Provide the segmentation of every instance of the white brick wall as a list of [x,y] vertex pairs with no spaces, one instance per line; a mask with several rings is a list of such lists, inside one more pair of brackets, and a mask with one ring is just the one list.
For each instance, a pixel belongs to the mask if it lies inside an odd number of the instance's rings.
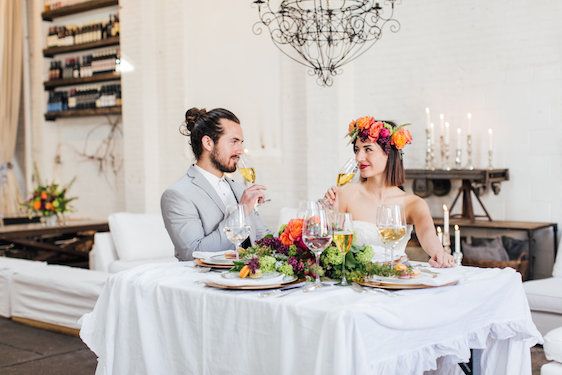
[[[184,173],[192,158],[186,141],[177,130],[187,107],[196,106],[229,108],[241,118],[249,147],[258,159],[258,181],[268,185],[271,201],[261,211],[272,226],[281,206],[296,206],[301,199],[318,197],[334,181],[338,166],[352,153],[343,136],[349,119],[366,114],[411,123],[416,142],[406,150],[406,167],[422,167],[424,162],[424,107],[431,107],[434,118],[443,111],[452,125],[453,142],[457,126],[466,129],[465,114],[472,111],[476,166],[486,166],[486,129],[492,127],[495,133],[495,165],[510,168],[511,181],[504,183],[499,196],[485,195],[484,200],[494,218],[562,222],[562,146],[562,28],[558,25],[562,15],[562,2],[555,0],[536,2],[503,0],[462,2],[441,0],[403,1],[397,8],[396,16],[403,26],[397,35],[386,31],[382,40],[354,63],[343,67],[332,88],[320,88],[304,69],[279,53],[266,34],[255,36],[251,31],[258,14],[249,1],[190,2],[174,0],[164,2],[121,0],[123,54],[136,68],[124,77],[124,194],[102,210],[125,208],[130,211],[157,211],[161,191]],[[102,211],[97,205],[83,201],[115,194],[105,190],[88,193],[87,184],[76,188],[86,213]],[[438,215],[441,204],[452,201],[450,197],[429,199],[434,214]],[[66,127],[37,125],[62,139]],[[42,143],[38,154],[50,159],[52,146],[52,141]],[[45,104],[43,97],[34,106],[34,113],[42,113]],[[260,133],[267,147],[259,152]],[[97,180],[93,173],[84,179]]]

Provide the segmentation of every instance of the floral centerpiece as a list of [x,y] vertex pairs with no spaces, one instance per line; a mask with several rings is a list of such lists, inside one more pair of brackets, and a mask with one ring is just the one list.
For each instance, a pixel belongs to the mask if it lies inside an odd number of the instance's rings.
[[288,276],[295,276],[300,279],[311,279],[318,275],[338,280],[342,278],[342,262],[345,262],[345,270],[347,279],[353,281],[362,281],[373,275],[403,277],[409,277],[412,273],[412,267],[402,264],[380,264],[372,261],[374,253],[371,245],[363,245],[353,244],[350,251],[344,256],[333,243],[321,254],[321,268],[315,266],[314,255],[307,248],[302,239],[302,233],[303,219],[294,219],[280,229],[279,237],[269,236],[257,241],[255,245],[248,248],[240,250],[240,260],[236,261],[231,271],[238,272],[241,278],[258,278],[268,272],[278,272]]
[[67,197],[67,191],[72,185],[75,179],[73,179],[70,183],[65,186],[60,186],[54,182],[50,184],[39,184],[34,190],[28,200],[24,202],[24,206],[30,213],[46,217],[50,217],[63,214],[72,210],[71,204],[69,203],[78,198],[74,197]]

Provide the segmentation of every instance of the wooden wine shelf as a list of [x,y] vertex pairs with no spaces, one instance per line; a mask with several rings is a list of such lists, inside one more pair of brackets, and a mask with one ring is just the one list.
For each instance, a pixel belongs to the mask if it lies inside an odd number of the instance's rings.
[[53,121],[59,118],[85,117],[92,116],[115,115],[120,115],[122,112],[122,106],[115,106],[113,107],[100,108],[92,109],[83,109],[69,110],[57,112],[49,112],[45,113],[45,119],[48,121]]
[[44,49],[43,52],[44,57],[52,57],[58,54],[68,53],[98,48],[106,47],[108,46],[119,45],[119,37],[117,36],[93,42],[87,43],[83,43],[70,46],[52,47]]
[[120,80],[121,77],[119,73],[104,73],[89,77],[64,79],[49,81],[44,81],[44,86],[45,90],[51,90],[57,87],[69,86],[99,82],[102,82],[116,80]]
[[120,1],[116,0],[89,0],[73,5],[63,7],[42,13],[42,19],[45,21],[53,21],[54,18],[66,16],[79,13],[101,8],[118,5]]

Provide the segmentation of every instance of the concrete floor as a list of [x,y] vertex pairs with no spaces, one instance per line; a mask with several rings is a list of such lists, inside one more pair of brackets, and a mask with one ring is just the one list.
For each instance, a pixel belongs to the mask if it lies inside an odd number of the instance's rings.
[[0,374],[5,375],[94,375],[97,362],[96,357],[78,337],[74,337],[34,328],[14,322],[8,319],[0,318]]
[[[93,375],[97,364],[96,357],[79,338],[51,332],[23,325],[4,318],[0,318],[0,375]],[[531,349],[533,368],[533,375],[539,375],[541,365],[547,362],[542,347],[537,346]]]

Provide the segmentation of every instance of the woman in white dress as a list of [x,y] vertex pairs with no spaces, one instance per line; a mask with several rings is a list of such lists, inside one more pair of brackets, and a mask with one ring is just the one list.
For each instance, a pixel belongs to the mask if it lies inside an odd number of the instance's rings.
[[[354,221],[354,229],[362,242],[377,244],[381,243],[376,226],[376,217],[377,207],[382,204],[399,204],[403,206],[407,223],[415,226],[416,234],[423,249],[430,257],[429,264],[435,267],[454,267],[453,257],[445,252],[435,232],[435,228],[427,203],[420,197],[406,193],[398,187],[405,182],[405,174],[402,159],[402,150],[406,144],[411,143],[412,138],[410,132],[403,127],[390,122],[377,121],[373,117],[367,116],[351,122],[348,129],[348,136],[353,147],[361,179],[360,183],[350,183],[341,187],[332,187],[326,193],[324,198],[326,202],[337,208],[341,212],[350,212]],[[405,239],[397,247],[403,250],[409,237],[409,232]]]

